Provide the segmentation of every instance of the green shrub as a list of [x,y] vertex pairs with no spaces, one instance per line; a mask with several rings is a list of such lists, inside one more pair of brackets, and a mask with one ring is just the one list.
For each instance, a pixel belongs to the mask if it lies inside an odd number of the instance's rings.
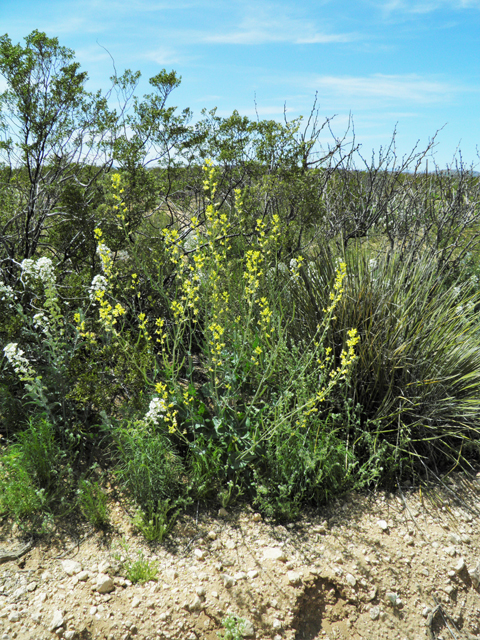
[[83,514],[90,523],[96,527],[104,527],[108,525],[110,520],[106,494],[102,489],[98,482],[93,482],[82,478],[79,483],[77,491],[79,505]]
[[181,483],[183,468],[182,461],[175,452],[172,444],[166,434],[162,433],[159,429],[138,421],[117,428],[113,434],[116,448],[117,460],[116,474],[118,479],[138,505],[147,513],[155,512],[160,501],[177,496],[181,493]]

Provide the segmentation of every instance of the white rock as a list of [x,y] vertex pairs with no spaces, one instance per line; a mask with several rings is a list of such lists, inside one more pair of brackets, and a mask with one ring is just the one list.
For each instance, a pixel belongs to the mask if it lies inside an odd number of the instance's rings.
[[205,587],[201,586],[197,586],[199,587],[196,587],[195,591],[198,597],[205,597],[206,593],[206,591]]
[[236,549],[236,543],[234,540],[230,539],[228,539],[225,544],[225,546],[228,550],[232,550]]
[[283,625],[281,621],[279,619],[275,618],[273,621],[272,626],[274,630],[278,630],[282,629]]
[[206,553],[204,552],[206,551],[197,548],[197,549],[194,550],[194,554],[197,560],[201,561],[205,560]]
[[74,630],[68,630],[67,632],[66,630],[65,636],[64,636],[66,640],[73,640],[73,639],[76,635],[76,631]]
[[111,563],[107,560],[100,563],[99,562],[98,569],[98,573],[102,574],[106,574],[111,567]]
[[294,571],[288,571],[287,574],[287,578],[290,585],[296,585],[300,583],[301,579],[300,574]]
[[217,539],[217,535],[215,531],[212,530],[208,532],[207,537],[211,540],[215,540]]
[[263,560],[275,560],[285,562],[287,558],[284,551],[279,547],[268,547],[264,549],[263,556]]
[[134,608],[138,608],[141,602],[140,598],[139,598],[135,596],[132,600],[131,603],[131,607]]
[[347,573],[345,577],[345,579],[348,585],[352,587],[355,587],[357,582],[355,578],[352,574],[348,573]]
[[52,620],[49,626],[49,631],[53,632],[64,624],[64,620],[62,611],[58,610],[54,610]]
[[87,571],[82,571],[77,574],[77,576],[78,580],[84,582],[88,580],[89,576],[89,572]]
[[245,620],[242,626],[241,632],[243,637],[246,638],[254,637],[255,633],[254,626],[252,622],[248,620]]
[[61,563],[64,571],[67,575],[72,576],[77,574],[81,572],[82,571],[82,567],[80,563],[76,561],[72,560],[65,560]]
[[257,513],[254,513],[252,518],[254,522],[258,522],[262,520],[261,514]]
[[235,578],[227,574],[222,574],[222,577],[224,585],[227,588],[231,588],[235,583]]
[[257,577],[258,575],[258,571],[256,570],[251,570],[247,572],[247,574],[248,578],[253,579]]
[[99,593],[104,594],[113,591],[115,588],[113,580],[106,574],[100,573],[97,577],[94,589]]
[[168,579],[173,581],[174,580],[177,578],[178,578],[178,573],[177,571],[173,569],[170,569],[166,571],[166,576]]
[[378,619],[380,615],[380,609],[378,606],[374,606],[370,608],[369,613],[370,617],[373,621]]
[[92,606],[89,611],[89,614],[93,616],[94,615],[97,613],[97,608],[96,606]]
[[454,571],[457,573],[461,573],[465,568],[465,561],[463,557],[461,557],[458,562],[454,567]]
[[452,557],[454,557],[456,554],[456,549],[454,546],[450,546],[445,548],[445,553],[446,553]]
[[234,577],[236,581],[240,580],[243,580],[247,578],[247,574],[245,572],[241,571],[236,573],[235,573]]
[[388,524],[385,520],[381,519],[377,521],[377,525],[382,531],[386,531],[388,528]]
[[33,582],[31,582],[27,585],[27,589],[30,593],[31,592],[35,591],[37,587],[37,583]]
[[8,621],[11,622],[18,622],[20,619],[20,613],[17,611],[12,611],[8,616]]
[[479,587],[480,583],[480,562],[475,569],[470,569],[468,572],[474,588],[476,589]]
[[397,593],[391,592],[387,592],[386,595],[387,600],[391,603],[394,607],[403,605],[402,604],[402,602],[400,598]]
[[203,607],[203,600],[199,597],[197,596],[188,607],[190,611],[200,611]]
[[425,606],[422,611],[422,616],[426,618],[428,617],[428,616],[432,611],[431,607],[427,606]]

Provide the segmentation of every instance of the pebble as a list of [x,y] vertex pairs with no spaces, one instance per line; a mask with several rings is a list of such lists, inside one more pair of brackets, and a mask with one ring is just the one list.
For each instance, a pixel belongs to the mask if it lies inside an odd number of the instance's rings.
[[377,521],[377,526],[383,531],[387,531],[388,529],[388,524],[385,520],[381,519]]
[[301,583],[301,578],[300,574],[294,571],[288,571],[287,574],[287,578],[290,585],[297,585]]
[[203,550],[196,548],[194,551],[194,556],[195,556],[197,560],[201,561],[205,560],[206,554],[207,553]]
[[466,565],[463,557],[461,557],[458,562],[454,567],[454,571],[457,573],[461,573],[464,570]]
[[378,619],[380,615],[380,609],[378,606],[374,606],[370,608],[369,612],[370,618],[374,621]]
[[234,577],[227,574],[222,574],[222,577],[224,585],[226,588],[230,588],[235,585],[235,581]]
[[58,610],[53,611],[53,616],[51,622],[49,626],[49,630],[52,632],[63,625],[64,624],[64,620],[62,611]]
[[82,571],[82,567],[80,563],[76,561],[72,560],[65,560],[61,563],[64,571],[67,575],[72,576],[77,574],[81,572]]
[[352,587],[355,587],[357,582],[355,578],[351,573],[347,573],[345,577],[345,579],[348,585]]
[[115,588],[113,580],[107,575],[102,573],[99,573],[96,579],[96,582],[93,588],[95,590],[100,594],[104,594],[113,591]]
[[285,562],[287,558],[286,557],[285,553],[282,548],[276,547],[269,547],[264,549],[263,554],[263,560],[275,560]]
[[251,570],[247,572],[247,574],[248,578],[253,579],[257,577],[258,575],[258,571],[256,570]]

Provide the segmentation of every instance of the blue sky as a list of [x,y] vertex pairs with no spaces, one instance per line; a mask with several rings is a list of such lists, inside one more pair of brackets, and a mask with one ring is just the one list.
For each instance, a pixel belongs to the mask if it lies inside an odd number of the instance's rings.
[[202,108],[217,108],[220,115],[229,115],[234,109],[255,118],[255,99],[260,117],[282,119],[285,104],[289,118],[308,115],[317,91],[321,117],[335,116],[332,127],[337,136],[344,132],[351,112],[354,122],[356,139],[366,157],[388,143],[397,124],[397,153],[407,154],[419,140],[424,147],[437,130],[444,127],[438,136],[434,159],[441,168],[450,163],[458,147],[465,163],[479,165],[480,131],[480,0],[289,0],[271,2],[244,0],[42,0],[0,0],[0,33],[7,33],[15,43],[36,28],[60,39],[60,43],[75,50],[77,59],[90,76],[89,89],[108,88],[113,69],[109,51],[120,74],[125,68],[142,71],[141,93],[149,91],[148,79],[163,68],[176,70],[182,78],[181,86],[171,97],[171,104],[191,108],[198,117]]

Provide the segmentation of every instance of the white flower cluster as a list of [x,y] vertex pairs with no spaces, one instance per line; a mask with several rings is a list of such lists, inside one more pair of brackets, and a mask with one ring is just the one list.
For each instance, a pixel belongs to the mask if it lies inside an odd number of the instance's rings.
[[108,246],[103,243],[99,243],[97,247],[97,252],[101,259],[102,264],[102,268],[105,272],[105,266],[110,264],[111,260],[112,252],[109,248]]
[[89,298],[93,303],[96,299],[96,291],[105,291],[107,288],[107,281],[105,277],[101,275],[96,275],[93,279],[91,285],[89,289]]
[[166,415],[167,411],[167,407],[164,399],[158,397],[154,397],[151,401],[149,406],[149,410],[145,416],[145,421],[147,422],[151,421],[157,424],[160,418],[162,418]]
[[28,360],[25,358],[23,350],[19,349],[17,343],[9,343],[4,348],[4,353],[8,361],[12,366],[15,371],[20,378],[23,379],[30,377],[34,377],[35,373]]
[[16,300],[16,296],[14,291],[11,286],[7,285],[0,281],[0,301],[7,302],[9,307],[12,308],[14,305],[10,304]]
[[21,275],[41,280],[40,281],[47,287],[52,288],[55,286],[56,278],[52,261],[46,257],[41,257],[37,261],[30,259],[24,259],[21,264],[23,274]]
[[33,323],[35,328],[43,331],[47,333],[50,327],[49,321],[47,316],[42,310],[33,316]]

